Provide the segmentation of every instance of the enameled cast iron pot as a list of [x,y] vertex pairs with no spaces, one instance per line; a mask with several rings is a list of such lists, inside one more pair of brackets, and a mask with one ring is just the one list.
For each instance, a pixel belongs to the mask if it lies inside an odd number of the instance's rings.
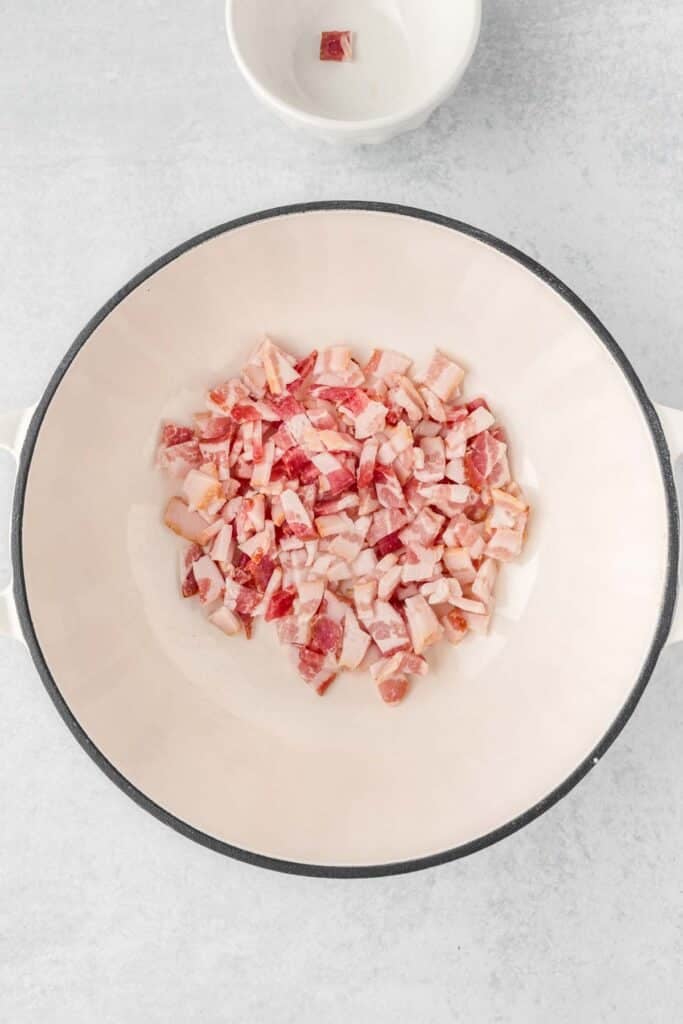
[[[106,773],[142,806],[167,823],[211,848],[263,866],[318,875],[372,875],[423,868],[478,850],[528,823],[562,796],[602,757],[633,711],[666,641],[683,638],[683,619],[675,614],[680,530],[671,461],[683,448],[683,413],[654,407],[618,345],[581,301],[547,271],[511,247],[471,227],[433,214],[379,203],[312,203],[247,216],[195,237],[146,268],[96,314],[61,362],[36,408],[2,419],[3,441],[19,459],[12,525],[13,585],[0,600],[0,625],[26,644],[52,700],[77,739]],[[199,408],[206,385],[234,374],[265,330],[297,352],[345,340],[362,354],[374,346],[394,347],[417,358],[438,345],[468,367],[468,394],[486,393],[511,436],[515,473],[535,509],[523,560],[502,572],[492,635],[430,652],[433,670],[395,710],[382,705],[369,678],[342,676],[321,700],[297,678],[271,630],[261,625],[252,641],[226,638],[177,595],[175,540],[160,524],[167,484],[152,467],[160,421]]]

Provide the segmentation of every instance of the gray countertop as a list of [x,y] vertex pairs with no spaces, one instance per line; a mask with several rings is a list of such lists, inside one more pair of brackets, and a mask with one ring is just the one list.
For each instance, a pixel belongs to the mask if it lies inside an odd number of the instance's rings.
[[[337,149],[293,135],[252,98],[231,60],[224,37],[221,0],[3,1],[0,24],[0,410],[30,404],[38,396],[68,344],[101,303],[148,261],[203,228],[259,208],[320,197],[389,200],[434,209],[477,225],[529,252],[577,291],[615,334],[654,399],[683,407],[681,288],[683,277],[683,6],[679,0],[489,0],[478,51],[459,91],[418,131],[379,148]],[[683,1017],[680,965],[683,959],[683,645],[665,650],[635,715],[604,760],[569,796],[524,831],[472,858],[419,874],[377,880],[327,881],[276,875],[219,857],[170,831],[123,796],[81,751],[55,712],[24,649],[3,639],[0,651],[0,1016],[8,1024],[291,1022],[396,1021],[537,1024],[673,1022]],[[13,467],[6,456],[0,462],[0,511],[7,516]],[[0,587],[9,579],[7,546],[0,548]]]

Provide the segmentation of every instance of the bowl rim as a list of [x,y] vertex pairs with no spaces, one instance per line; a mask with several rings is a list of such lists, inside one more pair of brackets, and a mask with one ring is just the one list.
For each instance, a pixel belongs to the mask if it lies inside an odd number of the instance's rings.
[[[14,594],[19,621],[34,664],[47,691],[66,725],[86,752],[113,782],[139,805],[178,832],[212,850],[250,864],[290,874],[319,877],[358,878],[394,875],[437,866],[482,850],[508,837],[540,816],[570,792],[600,760],[619,735],[633,713],[649,681],[671,627],[677,597],[680,532],[677,497],[670,453],[657,412],[624,352],[597,317],[572,290],[531,257],[489,233],[452,218],[417,208],[382,202],[335,200],[301,203],[272,208],[233,219],[195,235],[148,264],[109,299],[81,330],[53,373],[31,419],[20,454],[13,505],[11,529],[11,556]],[[99,325],[120,302],[156,272],[190,250],[219,235],[263,220],[313,212],[351,211],[389,214],[425,221],[464,234],[508,256],[548,285],[579,314],[606,348],[630,386],[648,426],[660,468],[668,519],[668,552],[661,607],[652,642],[630,694],[600,741],[562,783],[524,812],[499,827],[466,843],[425,856],[381,864],[359,865],[323,865],[280,859],[229,844],[176,817],[138,789],[112,764],[86,733],[63,697],[42,652],[30,611],[23,566],[22,529],[24,503],[32,458],[46,412],[71,363]]]
[[481,26],[481,12],[482,0],[466,0],[473,7],[474,21],[471,34],[462,57],[446,80],[428,98],[396,112],[378,117],[351,120],[332,118],[317,114],[311,114],[285,101],[265,86],[252,72],[241,51],[235,30],[233,12],[235,0],[225,0],[225,27],[228,40],[238,68],[254,93],[265,103],[273,108],[282,116],[295,120],[303,126],[321,129],[332,129],[341,135],[352,135],[358,131],[387,130],[409,122],[436,109],[452,92],[469,64],[476,48]]

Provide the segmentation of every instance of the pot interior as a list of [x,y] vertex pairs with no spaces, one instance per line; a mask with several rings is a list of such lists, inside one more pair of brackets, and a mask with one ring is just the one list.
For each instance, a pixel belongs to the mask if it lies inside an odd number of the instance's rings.
[[[567,779],[605,735],[629,697],[650,648],[661,610],[667,561],[667,507],[658,458],[644,413],[619,365],[582,316],[551,287],[511,257],[470,235],[429,221],[382,211],[328,208],[249,222],[192,247],[141,282],[99,323],[70,365],[47,409],[30,463],[21,531],[27,602],[47,668],[75,719],[114,767],[149,799],[201,833],[260,855],[314,865],[376,865],[428,856],[474,841],[525,813]],[[177,591],[176,540],[160,523],[168,486],[152,466],[160,421],[200,409],[205,388],[235,373],[265,331],[297,353],[345,340],[362,356],[375,346],[396,348],[420,360],[437,345],[467,366],[467,395],[485,394],[510,435],[514,472],[534,507],[525,555],[501,572],[492,634],[429,652],[432,671],[397,709],[382,705],[368,676],[342,675],[321,700],[307,688],[290,666],[271,629],[259,622],[252,641],[225,638]]]

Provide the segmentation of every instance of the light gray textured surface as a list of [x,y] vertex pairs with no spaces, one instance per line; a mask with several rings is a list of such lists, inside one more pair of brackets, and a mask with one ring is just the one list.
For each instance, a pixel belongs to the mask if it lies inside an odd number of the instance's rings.
[[[405,202],[454,215],[503,237],[538,258],[577,291],[615,333],[654,399],[683,406],[681,307],[683,203],[683,7],[679,0],[529,0],[486,1],[480,46],[460,91],[418,132],[378,149],[337,150],[293,136],[251,97],[226,52],[221,0],[4,1],[0,14],[0,410],[34,401],[75,333],[110,294],[149,260],[205,227],[255,209],[303,199],[352,197]],[[286,1022],[396,1021],[536,1024],[672,1022],[683,1018],[680,966],[683,958],[683,646],[665,651],[637,713],[607,757],[570,796],[526,830],[474,858],[421,874],[373,881],[320,881],[276,875],[218,857],[165,828],[124,797],[77,747],[51,705],[25,652],[12,642],[0,641],[0,1019],[11,1024]],[[6,516],[11,482],[10,460],[0,463],[0,511]],[[1,548],[0,586],[8,579],[7,548]]]

